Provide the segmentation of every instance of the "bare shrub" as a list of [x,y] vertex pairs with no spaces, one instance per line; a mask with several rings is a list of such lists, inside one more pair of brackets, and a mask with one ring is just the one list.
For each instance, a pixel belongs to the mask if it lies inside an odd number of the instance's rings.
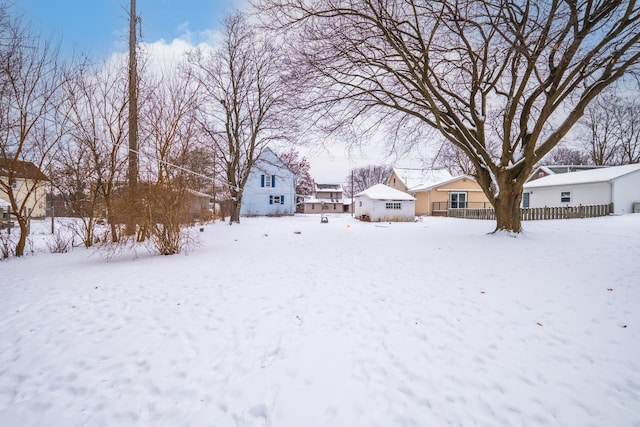
[[67,253],[71,249],[73,240],[70,236],[59,229],[55,231],[55,232],[47,242],[47,246],[50,253]]
[[0,233],[0,259],[6,259],[10,257],[15,255],[15,244],[7,233]]

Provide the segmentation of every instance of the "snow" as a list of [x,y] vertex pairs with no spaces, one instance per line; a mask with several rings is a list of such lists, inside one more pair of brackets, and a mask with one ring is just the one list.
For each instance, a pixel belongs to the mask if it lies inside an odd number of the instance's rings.
[[374,200],[408,200],[406,201],[417,200],[412,196],[411,195],[382,184],[377,184],[355,195],[354,197],[362,196],[366,196]]
[[[39,253],[0,262],[0,426],[281,426],[629,426],[640,426],[640,214],[600,218],[525,222],[525,232],[517,238],[487,234],[495,228],[495,222],[432,217],[413,223],[361,223],[346,215],[334,215],[323,225],[317,215],[271,218],[243,218],[241,225],[209,224],[199,233],[200,245],[188,253],[169,257],[124,253],[109,261],[93,251],[80,248],[66,254]],[[34,248],[46,247],[48,221],[32,223]]]
[[432,169],[410,168],[406,168],[394,167],[393,170],[395,173],[402,181],[407,188],[414,188],[420,186],[426,186],[452,178],[452,176],[446,169]]
[[408,189],[407,192],[411,193],[423,191],[430,190],[437,187],[445,185],[449,183],[457,181],[462,179],[466,179],[475,180],[474,176],[468,175],[461,175],[452,177],[435,182],[431,182],[423,185],[419,185]]
[[525,188],[537,188],[550,186],[567,185],[607,182],[626,175],[640,171],[640,164],[629,164],[619,166],[607,167],[556,174],[544,177],[525,183]]

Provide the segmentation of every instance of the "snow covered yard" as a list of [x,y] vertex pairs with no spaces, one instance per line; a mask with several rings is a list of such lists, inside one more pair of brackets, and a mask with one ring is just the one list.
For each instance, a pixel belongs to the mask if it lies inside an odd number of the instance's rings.
[[[307,427],[320,426],[640,426],[640,215],[526,223],[523,237],[490,236],[494,222],[429,217],[417,223],[360,223],[347,216],[330,216],[328,224],[321,224],[318,216],[243,219],[241,225],[211,224],[199,236],[202,244],[189,254],[172,256],[124,255],[108,262],[90,250],[76,249],[70,254],[41,254],[0,262],[0,426],[239,426]],[[42,232],[34,234],[39,246],[48,236]]]

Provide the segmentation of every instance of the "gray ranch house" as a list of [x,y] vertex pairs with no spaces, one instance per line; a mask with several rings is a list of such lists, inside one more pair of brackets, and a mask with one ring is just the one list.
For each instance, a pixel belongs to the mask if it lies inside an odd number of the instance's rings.
[[640,163],[627,165],[608,167],[551,175],[530,181],[524,184],[522,204],[524,208],[558,207],[571,206],[606,205],[613,204],[612,212],[616,214],[631,213],[640,208]]

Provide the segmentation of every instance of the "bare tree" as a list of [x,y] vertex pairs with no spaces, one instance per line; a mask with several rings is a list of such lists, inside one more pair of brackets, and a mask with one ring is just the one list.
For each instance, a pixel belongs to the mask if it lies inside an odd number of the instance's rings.
[[121,225],[124,221],[122,213],[124,183],[126,178],[127,146],[127,84],[125,63],[112,62],[93,68],[84,68],[64,85],[64,103],[62,107],[67,118],[62,155],[58,157],[58,178],[67,173],[67,178],[58,182],[62,185],[71,181],[77,183],[81,188],[59,188],[60,193],[77,194],[73,197],[80,198],[84,201],[73,207],[75,213],[83,219],[82,240],[86,246],[90,246],[94,240],[93,232],[96,220],[104,215],[109,225],[110,241],[119,242],[123,235]]
[[214,52],[199,50],[193,54],[193,62],[197,65],[207,102],[201,104],[202,124],[215,150],[216,157],[222,161],[226,175],[227,185],[235,203],[229,223],[239,222],[243,190],[251,168],[262,152],[270,142],[286,138],[291,127],[286,109],[287,93],[285,70],[274,46],[255,31],[244,15],[236,14],[225,18],[222,46]]
[[196,118],[197,107],[200,102],[197,82],[192,73],[192,69],[187,68],[181,73],[167,71],[158,77],[147,76],[145,80],[147,86],[151,89],[142,106],[141,133],[147,145],[144,149],[151,151],[148,176],[155,175],[155,179],[150,179],[147,186],[139,192],[146,201],[142,231],[151,236],[157,250],[164,255],[178,254],[188,240],[185,226],[192,222],[187,204],[187,197],[189,177],[196,173],[185,167],[191,151],[198,140],[199,125]]
[[[0,166],[3,178],[0,182],[0,192],[7,197],[14,215],[20,228],[20,235],[15,248],[15,256],[22,256],[24,252],[30,219],[36,204],[44,203],[46,192],[43,185],[47,178],[40,172],[47,170],[54,151],[61,136],[60,126],[64,119],[57,116],[56,106],[60,99],[60,85],[63,80],[62,68],[57,55],[57,50],[49,41],[44,42],[21,20],[10,17],[5,6],[0,6],[0,93]],[[26,171],[29,169],[35,170],[37,174]]]
[[552,150],[575,124],[593,98],[626,74],[636,71],[639,59],[640,19],[637,1],[627,0],[570,1],[566,0],[456,0],[317,0],[263,0],[262,7],[274,21],[292,32],[288,38],[298,45],[299,71],[315,77],[314,106],[331,106],[324,118],[349,125],[355,117],[371,119],[377,113],[383,121],[394,119],[437,129],[445,138],[464,152],[474,165],[477,180],[496,210],[496,230],[521,231],[520,208],[523,184],[536,163]]
[[467,175],[476,176],[476,170],[474,164],[463,150],[449,141],[444,141],[441,145],[434,159],[433,164],[433,169],[445,169],[455,176],[458,175]]
[[312,195],[315,190],[315,182],[310,174],[310,170],[311,166],[307,158],[305,157],[300,158],[299,152],[296,149],[292,148],[287,151],[279,153],[278,156],[282,161],[296,176],[296,195]]
[[584,165],[591,164],[589,155],[580,149],[571,148],[560,145],[552,150],[541,162],[541,164],[548,165]]
[[392,167],[387,165],[367,165],[369,166],[353,168],[348,177],[345,178],[346,182],[350,183],[347,187],[353,186],[351,192],[351,188],[349,188],[347,192],[349,196],[356,194],[369,188],[376,184],[385,183],[389,177],[392,171]]
[[634,163],[640,162],[640,104],[634,99],[630,100],[622,98],[611,92],[607,91],[599,96],[587,107],[585,115],[580,121],[582,139],[584,143],[584,148],[590,153],[591,161],[597,165],[614,165]]

